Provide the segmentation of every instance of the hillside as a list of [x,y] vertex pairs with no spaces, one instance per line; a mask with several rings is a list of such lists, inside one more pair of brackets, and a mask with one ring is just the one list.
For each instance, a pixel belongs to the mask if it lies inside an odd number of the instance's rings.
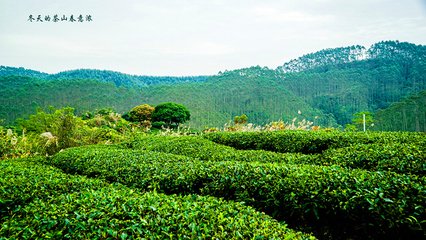
[[[273,70],[256,67],[247,69],[238,70],[211,77],[207,81],[200,83],[160,84],[143,87],[135,87],[117,86],[111,81],[107,82],[94,79],[52,79],[48,77],[43,79],[17,76],[0,77],[0,118],[6,119],[6,123],[12,123],[16,118],[26,116],[34,112],[37,107],[46,107],[51,105],[57,107],[72,106],[80,113],[106,107],[112,107],[117,111],[123,113],[135,106],[144,103],[157,104],[163,102],[172,101],[182,103],[190,109],[192,117],[190,126],[198,128],[211,127],[221,127],[236,115],[247,114],[251,123],[263,124],[281,119],[290,121],[295,117],[313,120],[315,115],[319,117],[316,124],[331,126],[337,125],[333,119],[316,110],[285,89]],[[298,111],[302,112],[299,116]]]
[[123,112],[135,105],[140,104],[140,92],[136,89],[118,87],[111,83],[105,83],[94,80],[81,79],[67,80],[47,80],[29,77],[13,76],[8,76],[4,77],[0,77],[0,119],[4,119],[7,125],[11,123],[17,118],[22,117],[35,113],[37,107],[45,108],[49,106],[60,107],[71,106],[76,108],[80,113],[88,110],[92,111],[101,108],[110,107]]
[[335,120],[331,117],[312,107],[286,89],[286,87],[278,76],[275,71],[266,68],[256,67],[249,68],[231,71],[227,71],[216,76],[210,77],[209,80],[203,83],[162,86],[156,86],[149,88],[142,89],[144,98],[144,101],[154,105],[162,102],[173,101],[182,103],[188,107],[193,112],[191,124],[198,126],[221,126],[237,115],[246,114],[250,123],[264,124],[281,119],[285,121],[290,121],[296,117],[300,120],[307,119],[323,126],[336,126]]
[[[35,111],[36,107],[45,107],[52,105],[56,107],[73,106],[80,112],[113,106],[116,111],[124,113],[132,107],[143,103],[156,104],[169,101],[181,103],[187,106],[191,111],[192,119],[189,125],[196,128],[213,127],[221,127],[236,115],[247,114],[251,123],[262,124],[281,119],[289,121],[296,117],[300,120],[304,118],[322,126],[335,126],[350,123],[354,113],[362,111],[369,111],[382,118],[384,111],[390,116],[392,111],[397,109],[390,106],[399,102],[426,89],[426,46],[396,41],[387,41],[374,44],[369,48],[354,46],[321,50],[287,62],[275,70],[259,67],[254,67],[222,72],[212,76],[172,77],[137,76],[111,71],[83,69],[66,71],[55,74],[49,74],[22,68],[0,66],[0,118],[9,124],[19,117],[24,117]],[[380,124],[391,124],[387,118],[376,123],[376,129],[403,130],[420,130],[416,121],[407,121],[403,127],[390,128]],[[420,115],[413,115],[414,119],[423,119]],[[415,113],[421,114],[420,110]]]
[[20,68],[4,66],[0,66],[0,76],[22,76],[31,77],[48,80],[62,80],[85,79],[91,79],[106,83],[113,83],[117,86],[136,87],[141,87],[159,84],[171,84],[193,82],[202,82],[206,80],[208,76],[184,76],[180,77],[166,76],[141,76],[122,73],[114,71],[90,69],[82,69],[65,71],[54,74],[49,74],[20,67]]
[[376,117],[377,125],[379,130],[386,131],[396,131],[400,130],[405,131],[409,131],[426,132],[426,91],[423,91],[417,94],[414,94],[404,99],[400,102],[394,103],[389,107],[383,110],[377,112]]
[[343,125],[350,122],[354,113],[362,111],[369,111],[374,112],[388,107],[403,98],[426,89],[426,46],[394,41],[376,43],[367,50],[362,47],[356,46],[344,48],[329,49],[306,55],[298,59],[290,61],[277,69],[289,90],[306,101],[310,105],[334,116],[338,123]]

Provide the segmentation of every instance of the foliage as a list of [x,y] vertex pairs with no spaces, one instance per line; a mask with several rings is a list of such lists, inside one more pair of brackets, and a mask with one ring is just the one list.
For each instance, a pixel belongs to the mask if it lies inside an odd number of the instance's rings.
[[288,152],[309,154],[316,153],[321,153],[325,150],[332,148],[348,147],[354,144],[387,143],[397,142],[402,143],[417,143],[422,144],[425,134],[423,133],[415,133],[401,132],[397,133],[387,132],[370,132],[368,133],[358,132],[320,131],[264,131],[260,132],[218,132],[205,134],[203,137],[212,141],[239,149],[246,150],[265,150],[284,153]]
[[278,71],[283,73],[292,72],[299,72],[307,70],[326,68],[327,66],[334,65],[338,65],[350,63],[364,58],[366,51],[366,49],[362,46],[357,45],[355,46],[346,47],[330,49],[326,49],[313,53],[307,54],[302,56],[297,59],[294,59],[277,68]]
[[231,147],[221,145],[196,136],[145,136],[136,138],[131,141],[123,142],[120,146],[138,150],[144,150],[181,155],[198,159],[204,161],[240,161],[249,162],[253,161],[264,162],[299,163],[303,163],[309,161],[309,157],[301,154],[283,154],[260,150],[251,150],[247,151],[237,150]]
[[234,124],[238,125],[239,124],[246,124],[248,120],[248,119],[247,115],[243,114],[240,116],[235,116],[234,119]]
[[352,125],[359,131],[363,131],[364,121],[364,114],[365,116],[365,122],[366,130],[368,130],[374,127],[374,121],[375,123],[373,116],[371,112],[367,112],[363,111],[365,112],[360,112],[353,114]]
[[146,121],[152,122],[151,121],[151,117],[153,112],[155,108],[147,104],[142,104],[144,105],[139,105],[131,109],[129,113],[130,119],[134,122],[142,123]]
[[0,160],[2,159],[19,157],[21,156],[26,157],[24,156],[29,156],[31,151],[31,142],[30,144],[27,137],[26,137],[24,131],[22,135],[19,135],[11,129],[4,129],[1,125],[0,127]]
[[384,131],[396,131],[400,130],[405,131],[409,131],[426,132],[426,90],[407,97],[398,102],[392,103],[388,108],[381,110],[376,113],[377,122],[376,129]]
[[78,145],[77,141],[78,135],[78,130],[83,124],[82,120],[74,116],[74,109],[69,107],[57,110],[51,107],[48,112],[44,112],[43,110],[39,109],[36,114],[32,115],[26,120],[23,119],[19,120],[19,124],[20,128],[25,130],[29,133],[39,134],[43,137],[47,138],[46,140],[55,141],[55,143],[50,145],[48,149],[47,148],[47,153],[51,154],[56,152],[62,149]]
[[131,75],[113,71],[100,70],[88,69],[80,69],[74,70],[66,71],[51,75],[46,78],[51,79],[59,80],[82,79],[95,79],[99,81],[108,83],[112,83],[119,87],[121,86],[128,87],[136,87],[136,88],[149,86],[151,85],[174,84],[184,83],[189,82],[202,82],[206,80],[207,76],[184,76],[180,77],[166,76],[141,76]]
[[[311,122],[305,119],[298,121],[297,117],[293,118],[291,122],[284,122],[283,120],[275,121],[269,123],[264,125],[256,125],[252,123],[237,124],[233,124],[229,123],[224,125],[223,130],[225,132],[253,132],[268,131],[291,130],[318,130],[320,126],[312,126],[314,122]],[[215,132],[214,130],[210,132]]]
[[318,154],[314,155],[305,155],[298,153],[277,153],[261,150],[237,150],[228,146],[224,146],[196,136],[165,137],[155,136],[143,136],[123,143],[120,145],[133,149],[154,151],[182,155],[199,159],[205,161],[220,161],[267,162],[265,163],[277,162],[289,164],[307,164],[327,166],[333,165],[337,165],[348,168],[358,168],[373,171],[391,171],[399,173],[410,173],[422,175],[426,172],[425,143],[420,137],[417,142],[403,143],[394,142],[388,143],[353,144],[349,147],[325,150],[322,155]]
[[97,109],[101,109],[107,107],[113,107],[116,111],[123,112],[138,104],[140,97],[139,90],[132,88],[117,87],[114,84],[101,82],[94,80],[81,79],[65,80],[49,80],[34,78],[14,76],[0,77],[0,117],[6,120],[5,124],[12,124],[18,118],[26,118],[33,113],[37,107],[45,108],[52,105],[56,108],[63,108],[68,106],[72,106],[76,107],[76,114],[81,115],[82,113],[93,112]]
[[[189,123],[193,128],[202,129],[209,127],[222,127],[224,123],[243,113],[250,119],[250,122],[256,125],[263,125],[277,119],[281,119],[286,122],[291,121],[296,116],[313,121],[314,116],[319,116],[315,123],[328,127],[337,125],[334,119],[331,115],[326,115],[322,112],[314,108],[288,90],[288,86],[283,83],[283,79],[273,70],[257,66],[253,67],[224,72],[214,76],[209,77],[208,80],[202,83],[189,83],[173,85],[155,86],[142,89],[144,98],[147,103],[154,105],[164,102],[173,101],[181,103],[191,109],[191,120]],[[298,110],[301,110],[302,115],[298,115]]]
[[80,176],[73,176],[65,174],[60,170],[54,167],[40,164],[41,158],[35,158],[31,159],[13,159],[0,161],[0,223],[5,216],[11,216],[30,202],[36,199],[41,199],[46,200],[55,196],[58,196],[63,193],[68,193],[88,189],[99,189],[107,184],[97,179],[90,179]]
[[90,239],[96,238],[109,239],[137,239],[141,238],[158,239],[193,239],[197,238],[206,239],[256,239],[261,238],[294,239],[316,239],[312,236],[291,230],[266,215],[244,205],[210,197],[203,197],[192,195],[181,197],[174,195],[169,196],[156,193],[137,194],[131,189],[106,187],[100,190],[85,191],[69,194],[65,194],[47,201],[38,200],[31,203],[20,212],[5,223],[0,231],[3,236],[23,238],[47,238]]
[[156,106],[155,109],[152,113],[152,120],[155,122],[164,122],[166,123],[166,127],[177,127],[179,124],[184,123],[190,120],[190,113],[188,109],[184,106],[180,104],[169,102],[165,103],[163,103]]
[[386,109],[395,103],[396,107],[389,108],[382,121],[377,121],[376,128],[386,130],[421,131],[424,125],[421,101],[405,102],[403,98],[418,94],[426,89],[426,82],[423,74],[426,70],[425,46],[395,41],[387,41],[374,44],[369,49],[359,46],[322,50],[291,61],[274,70],[259,66],[221,72],[215,76],[183,77],[158,77],[136,76],[107,71],[80,69],[51,75],[20,68],[0,67],[0,118],[6,119],[6,124],[11,124],[17,117],[25,117],[32,113],[36,107],[44,107],[50,105],[60,108],[67,106],[75,106],[78,114],[100,108],[112,106],[119,112],[123,112],[140,103],[140,99],[153,106],[163,102],[179,102],[191,109],[191,126],[200,129],[207,127],[221,127],[223,123],[244,112],[253,124],[262,125],[278,119],[288,122],[297,116],[298,109],[302,112],[301,118],[313,122],[315,126],[328,127],[343,126],[350,123],[354,113],[367,110],[382,119],[375,113],[382,109]]
[[166,126],[166,123],[163,121],[155,121],[157,122],[153,122],[152,125],[153,128],[161,129],[163,126]]
[[1,147],[0,158],[15,157],[23,157],[31,155],[51,155],[63,149],[74,146],[79,146],[88,144],[107,143],[112,143],[119,142],[132,136],[138,130],[132,128],[132,126],[119,115],[111,110],[100,110],[92,114],[86,114],[85,120],[74,115],[74,110],[70,108],[56,109],[51,107],[46,111],[39,109],[36,114],[30,115],[28,119],[20,119],[17,129],[23,134],[19,134],[11,129],[6,131],[0,126],[0,139]]
[[4,66],[0,66],[0,76],[11,76],[30,77],[39,78],[45,80],[50,80],[59,81],[79,79],[91,79],[99,81],[103,83],[112,83],[117,86],[134,87],[142,87],[150,85],[168,84],[172,84],[190,82],[202,82],[206,80],[207,76],[186,76],[182,77],[162,76],[141,76],[131,75],[113,71],[98,70],[90,69],[82,69],[65,71],[55,74],[49,74],[20,67],[19,68]]
[[309,235],[293,231],[270,217],[240,203],[231,202],[211,197],[203,197],[192,195],[182,197],[174,195],[170,196],[150,192],[143,194],[137,194],[134,190],[118,185],[111,185],[99,180],[65,174],[55,168],[42,165],[39,158],[0,161],[0,189],[0,236],[8,238],[28,239],[39,238],[69,239],[108,238],[152,238],[156,239],[173,238],[236,238],[240,239],[265,237],[285,239],[316,239]]
[[[353,114],[362,111],[374,112],[388,107],[393,103],[411,94],[415,94],[426,89],[426,80],[422,74],[426,69],[426,47],[422,45],[416,45],[404,42],[392,41],[375,43],[368,50],[358,46],[343,48],[329,49],[306,55],[291,61],[276,69],[282,76],[283,82],[292,93],[303,99],[313,107],[320,109],[325,114],[332,114],[340,125],[350,124]],[[395,126],[394,130],[402,130],[415,129],[415,122],[407,122],[410,127]],[[423,117],[419,112],[417,117]]]
[[230,161],[278,163],[295,164],[306,164],[326,166],[335,165],[353,169],[358,168],[373,171],[392,171],[398,173],[413,174],[417,174],[421,175],[426,173],[425,141],[420,141],[416,143],[391,143],[355,144],[348,147],[333,149],[328,149],[321,154],[311,155],[305,155],[298,153],[278,153],[261,150],[237,150],[233,148],[215,143],[199,137],[191,136],[170,137],[150,136],[143,136],[120,145],[133,149],[169,153],[186,156],[199,159],[203,161]]
[[401,175],[390,172],[371,172],[363,170],[352,170],[334,166],[329,167],[319,166],[227,161],[222,162],[202,161],[176,155],[161,153],[111,149],[77,149],[67,149],[53,157],[50,163],[70,173],[78,173],[93,177],[100,177],[114,182],[118,182],[145,190],[153,188],[160,192],[185,194],[192,193],[221,197],[231,200],[242,201],[277,218],[301,225],[307,225],[317,230],[323,230],[375,238],[389,236],[409,236],[414,237],[424,229],[425,210],[424,208],[426,183],[424,178],[413,175]]
[[367,169],[373,171],[391,171],[401,173],[409,173],[422,175],[426,175],[426,141],[416,143],[402,143],[380,144],[358,144],[343,148],[334,149],[330,149],[324,152],[321,163],[330,165],[335,164],[346,167]]

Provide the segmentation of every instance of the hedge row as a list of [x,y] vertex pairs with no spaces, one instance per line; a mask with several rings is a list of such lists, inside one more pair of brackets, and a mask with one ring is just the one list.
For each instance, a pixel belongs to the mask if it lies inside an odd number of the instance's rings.
[[323,153],[322,158],[318,159],[318,164],[327,165],[337,164],[345,167],[367,169],[373,171],[381,171],[386,170],[401,173],[409,173],[423,175],[426,173],[426,152],[420,147],[412,144],[402,143],[394,143],[392,144],[359,144],[349,147],[327,150]]
[[315,239],[314,237],[291,230],[264,214],[256,211],[239,203],[235,203],[211,197],[202,197],[194,195],[181,197],[153,193],[137,194],[130,190],[109,187],[96,191],[87,191],[70,194],[65,194],[47,201],[38,200],[31,203],[11,219],[3,224],[0,230],[0,235],[15,238],[26,239],[30,238],[65,239],[131,239],[135,238],[154,239]]
[[424,174],[426,169],[426,154],[422,147],[416,145],[404,143],[385,143],[363,144],[355,144],[350,147],[334,149],[329,149],[320,154],[314,154],[306,155],[298,153],[277,153],[269,151],[259,150],[237,150],[231,147],[221,145],[199,137],[170,137],[146,136],[125,144],[124,146],[134,149],[138,149],[176,154],[201,159],[199,160],[222,161],[242,161],[249,162],[253,161],[264,162],[275,162],[291,164],[308,164],[329,166],[332,165],[338,165],[350,168],[358,168],[373,171],[383,170],[404,173]]
[[331,132],[317,131],[277,131],[275,132],[221,132],[205,134],[203,137],[212,141],[239,149],[246,150],[265,150],[284,153],[302,153],[306,154],[321,153],[325,150],[332,148],[338,148],[351,146],[352,144],[391,143],[407,143],[419,145],[424,149],[426,146],[426,134],[422,133],[400,132],[396,133],[384,132],[339,132],[335,131]]
[[140,150],[145,150],[182,155],[202,160],[217,161],[235,161],[254,162],[252,161],[265,162],[298,163],[313,162],[309,156],[298,153],[275,153],[270,151],[258,150],[237,150],[231,147],[225,146],[197,136],[145,136],[143,137],[136,138],[127,143],[123,144],[123,147]]
[[316,239],[309,235],[294,231],[279,223],[268,216],[242,204],[210,197],[203,197],[192,195],[183,197],[177,196],[169,196],[150,192],[143,194],[137,194],[132,190],[121,185],[109,185],[99,180],[88,179],[81,176],[73,176],[62,173],[57,169],[32,162],[18,161],[0,161],[1,184],[0,199],[2,210],[7,209],[14,212],[4,217],[0,223],[0,239],[65,239],[130,239],[134,238],[165,239],[193,239],[197,238],[208,239],[218,238],[225,239]]
[[79,176],[73,176],[65,174],[60,170],[51,166],[46,166],[36,162],[38,159],[14,159],[8,160],[0,161],[0,219],[6,216],[9,216],[26,204],[37,198],[45,200],[64,193],[68,193],[88,189],[95,189],[103,187],[107,185],[107,183],[94,179],[89,179]]
[[100,175],[112,180],[143,189],[153,188],[166,193],[199,193],[244,202],[275,217],[300,225],[308,225],[314,228],[341,231],[354,231],[358,234],[369,236],[373,233],[392,236],[400,234],[421,234],[425,227],[426,178],[414,175],[401,175],[390,172],[372,172],[361,170],[350,170],[335,166],[330,167],[303,165],[270,164],[251,162],[222,162],[200,161],[169,154],[139,151],[102,149],[89,151],[76,148],[57,154],[50,162],[70,173],[77,172],[89,175]]

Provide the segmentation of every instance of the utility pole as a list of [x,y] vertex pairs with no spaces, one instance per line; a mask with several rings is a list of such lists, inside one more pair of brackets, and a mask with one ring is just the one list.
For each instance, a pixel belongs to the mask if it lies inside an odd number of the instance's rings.
[[366,129],[366,117],[364,113],[363,115],[363,130],[365,133]]

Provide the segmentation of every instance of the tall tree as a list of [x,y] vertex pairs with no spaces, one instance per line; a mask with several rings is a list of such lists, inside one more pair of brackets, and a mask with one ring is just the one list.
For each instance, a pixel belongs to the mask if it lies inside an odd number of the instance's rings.
[[166,102],[168,103],[163,103],[156,106],[155,109],[152,114],[152,120],[156,122],[163,122],[165,123],[167,127],[176,127],[180,124],[190,120],[190,113],[188,109],[184,106],[183,105],[171,102]]

